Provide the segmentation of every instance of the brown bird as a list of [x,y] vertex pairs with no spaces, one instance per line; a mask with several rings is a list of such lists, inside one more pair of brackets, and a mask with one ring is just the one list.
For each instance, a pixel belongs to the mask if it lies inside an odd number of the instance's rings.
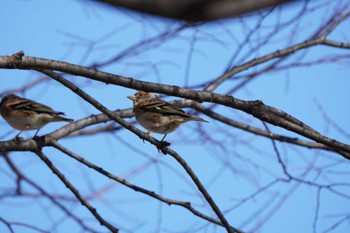
[[133,108],[137,122],[147,130],[148,130],[147,134],[151,134],[149,133],[152,132],[160,134],[165,134],[161,141],[162,142],[165,138],[167,134],[172,132],[178,128],[182,124],[190,121],[209,122],[201,118],[195,117],[189,115],[179,107],[163,100],[159,98],[153,93],[146,92],[142,91],[138,91],[132,96],[127,97],[133,101]]
[[24,130],[37,130],[34,136],[35,137],[40,129],[48,123],[51,122],[65,121],[70,122],[74,119],[63,117],[64,113],[62,112],[55,111],[51,108],[47,106],[28,99],[22,98],[14,94],[6,94],[2,99],[0,105],[0,112],[2,116],[7,122],[10,125],[14,128],[21,131],[16,135],[16,139]]

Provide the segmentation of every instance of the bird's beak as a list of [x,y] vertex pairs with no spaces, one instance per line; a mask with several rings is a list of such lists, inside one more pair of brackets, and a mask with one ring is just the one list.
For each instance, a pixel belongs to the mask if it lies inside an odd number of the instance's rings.
[[137,100],[136,99],[136,97],[134,96],[127,96],[127,98],[133,101]]

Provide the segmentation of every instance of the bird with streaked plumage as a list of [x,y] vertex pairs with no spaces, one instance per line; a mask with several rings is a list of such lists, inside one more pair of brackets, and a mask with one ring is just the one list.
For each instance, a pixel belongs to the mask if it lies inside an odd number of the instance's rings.
[[14,138],[18,138],[20,134],[24,131],[29,130],[37,130],[34,136],[35,137],[41,128],[47,124],[51,122],[58,122],[60,121],[71,122],[75,120],[69,118],[63,117],[64,113],[53,110],[52,108],[43,104],[28,99],[22,98],[14,94],[6,94],[2,99],[0,103],[0,112],[2,116],[7,122],[11,126],[16,129],[21,131]]
[[190,121],[209,122],[203,119],[198,117],[194,117],[188,114],[179,107],[170,103],[159,98],[153,93],[142,91],[138,91],[132,96],[128,96],[129,99],[133,101],[133,109],[135,116],[137,122],[148,131],[147,134],[149,134],[152,132],[160,134],[164,134],[164,136],[161,141],[162,143],[166,136],[166,135],[174,131],[182,124]]

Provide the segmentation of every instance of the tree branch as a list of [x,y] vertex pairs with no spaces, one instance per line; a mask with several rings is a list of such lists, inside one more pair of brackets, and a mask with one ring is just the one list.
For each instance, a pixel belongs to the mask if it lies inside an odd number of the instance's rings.
[[142,132],[135,127],[131,125],[118,116],[114,114],[97,101],[88,95],[83,91],[77,87],[72,83],[54,72],[47,70],[40,70],[40,72],[44,73],[62,84],[76,93],[96,108],[101,111],[109,117],[127,129],[131,131],[137,135],[141,138],[148,141],[153,144],[165,154],[168,154],[175,158],[183,167],[190,176],[211,207],[218,217],[228,232],[232,233],[236,232],[230,225],[218,207],[209,194],[196,175],[183,159],[174,151],[168,148],[163,146],[162,143],[151,137],[147,134]]
[[[0,68],[5,68],[30,69],[37,70],[48,75],[52,74],[52,78],[57,76],[56,80],[60,80],[61,83],[66,82],[61,77],[49,70],[56,70],[75,75],[83,76],[94,80],[140,90],[162,93],[189,99],[195,100],[199,102],[210,102],[233,108],[238,109],[252,115],[257,118],[266,122],[289,130],[332,148],[335,152],[342,151],[350,154],[350,146],[322,135],[307,125],[283,111],[264,104],[260,101],[244,101],[230,96],[212,93],[205,91],[196,91],[180,87],[160,84],[149,82],[141,81],[112,74],[84,67],[63,62],[32,57],[26,57],[18,58],[18,53],[10,56],[0,56]],[[136,128],[128,124],[119,117],[114,115],[109,111],[106,115],[120,124],[124,127],[135,133],[140,137],[147,140],[148,135],[136,130]],[[78,94],[83,92],[78,88],[71,83],[67,86]],[[100,104],[94,101],[94,106],[100,109],[106,109]],[[158,141],[150,141],[152,144],[159,145]],[[343,157],[350,159],[349,156],[342,154]],[[95,101],[86,96],[86,100]],[[18,52],[21,54],[24,52]]]
[[[120,183],[132,189],[137,192],[140,192],[158,200],[170,205],[175,205],[183,207],[187,209],[195,215],[201,218],[218,225],[223,226],[221,222],[217,220],[205,215],[193,207],[190,202],[185,202],[166,198],[152,191],[143,188],[131,183],[126,180],[119,177],[106,170],[101,167],[96,165],[81,157],[75,153],[69,150],[54,140],[51,140],[50,145],[71,157],[79,162],[96,171],[107,177]],[[242,231],[236,228],[229,226],[235,231],[233,232],[242,233]]]
[[81,203],[84,206],[88,209],[91,213],[100,223],[102,225],[109,229],[112,233],[117,233],[119,230],[109,223],[102,217],[98,214],[97,210],[92,206],[83,198],[79,192],[65,177],[57,168],[46,156],[45,154],[40,151],[36,151],[35,153],[48,167],[66,186],[75,196]]
[[133,0],[99,0],[100,2],[108,4],[114,7],[121,7],[140,12],[141,13],[145,13],[176,19],[195,21],[204,21],[232,17],[254,11],[263,9],[268,7],[272,7],[282,3],[288,2],[290,0],[258,0],[260,1],[252,0],[218,0],[214,1],[210,0],[179,0],[175,1],[171,0],[145,0],[141,1]]

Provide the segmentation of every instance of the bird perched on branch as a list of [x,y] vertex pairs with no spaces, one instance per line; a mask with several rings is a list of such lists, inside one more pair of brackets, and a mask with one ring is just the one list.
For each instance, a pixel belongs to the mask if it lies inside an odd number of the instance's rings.
[[132,96],[127,97],[133,101],[133,108],[137,122],[147,130],[148,130],[147,134],[150,134],[152,132],[160,134],[165,134],[161,141],[162,143],[165,138],[167,134],[172,132],[178,128],[182,124],[190,121],[209,122],[201,118],[195,117],[189,115],[179,107],[163,100],[159,98],[153,93],[146,92],[142,91],[138,91]]
[[7,122],[10,125],[14,128],[21,131],[16,135],[17,139],[21,133],[26,130],[37,130],[34,136],[35,137],[40,129],[48,123],[53,122],[63,121],[70,122],[74,119],[63,117],[64,113],[62,112],[55,111],[51,108],[47,106],[28,99],[22,98],[14,94],[6,94],[2,99],[0,103],[0,112],[2,116]]

